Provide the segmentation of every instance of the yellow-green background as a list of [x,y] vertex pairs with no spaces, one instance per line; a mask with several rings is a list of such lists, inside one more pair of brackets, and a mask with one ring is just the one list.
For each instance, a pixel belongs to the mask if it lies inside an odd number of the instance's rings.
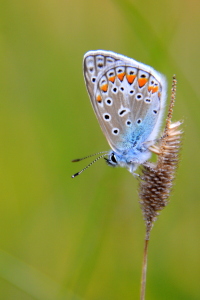
[[173,120],[184,119],[184,141],[181,160],[170,204],[161,214],[152,231],[149,253],[146,300],[168,299],[195,300],[200,299],[200,138],[200,37],[200,4],[198,0],[183,1],[179,0],[153,1],[92,0],[88,1],[74,0],[38,0],[34,1],[20,0],[1,0],[0,5],[0,224],[0,299],[31,300],[85,300],[119,300],[139,299],[140,279],[145,228],[138,202],[137,180],[123,168],[114,169],[107,167],[103,159],[77,178],[71,180],[70,176],[92,160],[71,164],[70,159],[109,149],[107,142],[100,129],[87,95],[82,73],[82,59],[85,51],[97,49],[113,50],[150,65],[166,75],[170,89],[172,74],[176,74],[178,79],[177,98]]

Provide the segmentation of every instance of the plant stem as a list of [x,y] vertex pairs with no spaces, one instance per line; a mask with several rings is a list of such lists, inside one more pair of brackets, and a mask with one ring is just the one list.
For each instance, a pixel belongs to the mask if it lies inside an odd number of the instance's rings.
[[147,266],[147,261],[148,247],[149,239],[146,238],[145,241],[144,249],[143,262],[142,269],[141,286],[141,291],[140,300],[145,300],[146,283]]

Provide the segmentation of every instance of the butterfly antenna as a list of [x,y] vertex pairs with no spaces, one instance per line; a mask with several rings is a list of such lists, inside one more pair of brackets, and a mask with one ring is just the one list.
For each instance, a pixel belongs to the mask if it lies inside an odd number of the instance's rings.
[[[106,154],[104,154],[100,156],[93,161],[88,165],[80,171],[71,176],[73,178],[79,175],[84,171],[87,169],[96,162],[103,157],[107,155],[107,151]],[[87,157],[89,157],[94,155],[91,155]],[[84,159],[83,157],[82,159],[79,159],[81,160]],[[80,161],[78,160],[76,160],[74,161]],[[101,152],[99,153],[104,153],[102,152]]]
[[102,151],[104,152],[100,152],[93,154],[90,155],[85,157],[72,160],[72,162],[78,162],[82,160],[86,159],[93,156],[98,155],[102,153],[107,153],[107,151]]

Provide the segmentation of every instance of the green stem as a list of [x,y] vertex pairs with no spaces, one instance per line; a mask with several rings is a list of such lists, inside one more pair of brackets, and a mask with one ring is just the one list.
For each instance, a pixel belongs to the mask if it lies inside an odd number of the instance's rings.
[[146,279],[147,267],[147,259],[148,249],[148,245],[149,239],[145,239],[144,251],[143,260],[142,270],[141,287],[141,291],[140,300],[145,300],[146,283]]

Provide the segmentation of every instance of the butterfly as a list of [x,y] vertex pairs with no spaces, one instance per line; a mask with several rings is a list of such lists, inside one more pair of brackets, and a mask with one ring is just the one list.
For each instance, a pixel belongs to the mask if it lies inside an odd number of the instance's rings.
[[[143,164],[150,158],[151,154],[149,147],[154,144],[159,131],[163,115],[166,97],[167,84],[164,76],[151,67],[126,56],[109,51],[101,50],[89,51],[84,55],[83,66],[85,83],[88,91],[93,108],[101,128],[112,150],[101,156],[107,155],[106,162],[111,166],[118,166],[125,167],[133,174],[139,165]],[[73,175],[75,176],[82,172],[82,171]]]

